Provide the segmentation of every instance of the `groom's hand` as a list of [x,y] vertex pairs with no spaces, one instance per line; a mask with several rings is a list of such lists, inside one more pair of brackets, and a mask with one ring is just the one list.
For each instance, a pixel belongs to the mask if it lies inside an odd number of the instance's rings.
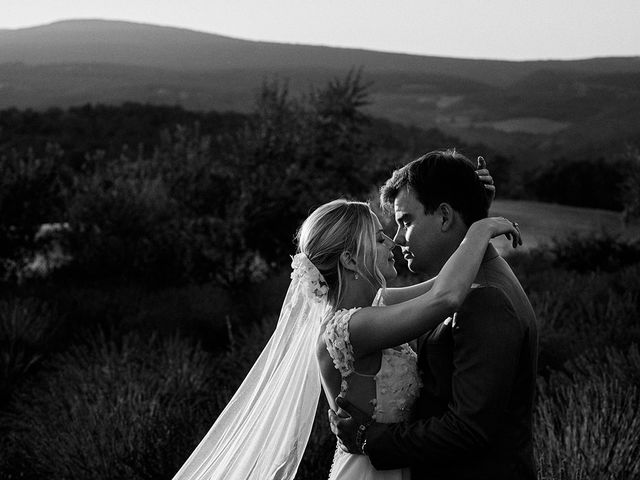
[[360,425],[366,425],[371,421],[370,417],[342,397],[336,397],[336,403],[339,407],[337,413],[330,409],[328,413],[331,430],[338,439],[338,444],[342,450],[349,453],[358,454],[362,453],[356,441],[357,432]]

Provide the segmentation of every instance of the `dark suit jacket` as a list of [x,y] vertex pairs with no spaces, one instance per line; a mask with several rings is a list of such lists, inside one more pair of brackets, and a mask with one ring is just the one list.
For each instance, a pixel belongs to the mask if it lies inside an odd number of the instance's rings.
[[475,282],[480,285],[473,289],[457,313],[420,339],[418,343],[418,362],[424,385],[418,404],[417,420],[407,424],[372,424],[367,433],[366,451],[376,469],[391,469],[411,466],[413,479],[507,479],[512,480],[536,478],[532,441],[532,420],[537,361],[537,330],[534,312],[519,282],[507,264],[490,244]]

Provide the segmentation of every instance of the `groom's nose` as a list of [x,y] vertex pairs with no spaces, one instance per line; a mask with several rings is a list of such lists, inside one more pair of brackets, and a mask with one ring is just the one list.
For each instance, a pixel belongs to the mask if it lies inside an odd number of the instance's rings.
[[397,245],[404,246],[406,242],[405,236],[402,228],[398,228],[398,229],[393,239],[393,242]]

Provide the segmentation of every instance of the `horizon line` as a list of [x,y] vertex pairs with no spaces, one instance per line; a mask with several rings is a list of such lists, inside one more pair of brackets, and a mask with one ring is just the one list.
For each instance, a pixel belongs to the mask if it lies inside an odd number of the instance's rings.
[[640,59],[640,53],[633,55],[599,55],[580,57],[544,57],[516,59],[481,57],[467,57],[450,55],[404,52],[393,50],[382,50],[363,47],[309,43],[290,42],[248,38],[228,35],[186,27],[164,24],[148,23],[135,20],[112,18],[84,17],[55,19],[47,23],[41,23],[33,25],[25,25],[17,27],[0,27],[0,32],[27,30],[41,28],[61,23],[88,22],[120,23],[178,30],[248,42],[269,44],[316,47],[358,51],[407,56],[476,61],[484,61],[518,63],[535,62],[567,62],[614,58],[619,59],[627,58],[632,59]]

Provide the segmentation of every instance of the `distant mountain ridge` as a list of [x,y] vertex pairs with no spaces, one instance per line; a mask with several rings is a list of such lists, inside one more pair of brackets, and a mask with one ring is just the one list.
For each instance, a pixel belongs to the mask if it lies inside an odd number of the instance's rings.
[[480,142],[523,159],[545,161],[553,156],[588,155],[640,144],[640,57],[619,57],[572,60],[513,61],[435,57],[354,49],[251,41],[171,27],[102,20],[69,20],[42,26],[13,30],[0,30],[0,108],[31,108],[64,107],[88,103],[118,104],[125,101],[182,106],[191,110],[248,111],[263,80],[277,78],[287,81],[292,92],[302,92],[361,67],[365,81],[371,82],[369,111],[374,115],[426,128],[434,127],[468,142]]
[[567,61],[553,60],[527,61],[479,60],[380,52],[369,50],[250,41],[178,28],[105,20],[68,20],[37,27],[0,31],[0,63],[19,62],[33,65],[60,63],[109,63],[147,67],[208,71],[226,69],[260,68],[273,69],[303,69],[314,68],[345,69],[362,66],[370,73],[396,72],[453,75],[495,85],[505,85],[516,81],[537,70],[544,69],[593,73],[626,72],[640,72],[640,57],[600,58]]

